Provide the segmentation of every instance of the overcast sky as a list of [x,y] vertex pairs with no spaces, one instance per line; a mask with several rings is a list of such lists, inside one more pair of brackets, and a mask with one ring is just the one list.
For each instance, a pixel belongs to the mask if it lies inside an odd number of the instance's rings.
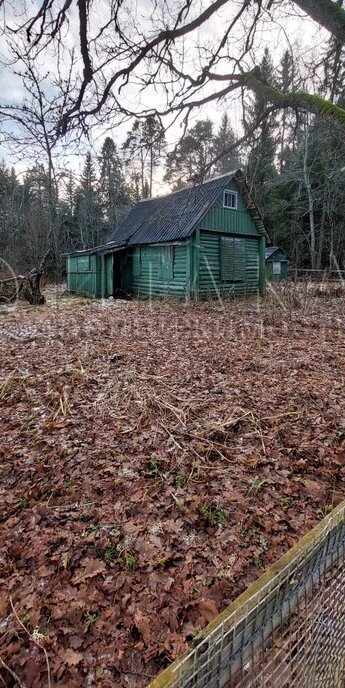
[[[265,46],[269,48],[276,68],[285,49],[298,44],[298,50],[306,62],[310,62],[320,50],[326,34],[308,19],[291,14],[287,17],[285,5],[284,11],[274,24],[268,17],[262,24],[256,40],[256,51],[261,54]],[[191,69],[195,54],[195,40],[212,48],[222,34],[232,9],[231,2],[201,28],[197,35],[187,39],[186,46],[187,59],[190,59]],[[209,117],[218,126],[222,113],[226,110],[230,116],[233,129],[237,135],[241,135],[241,106],[238,93],[219,104],[214,102],[194,112],[191,123],[197,119]],[[21,78],[14,75],[11,67],[3,64],[0,68],[0,99],[2,103],[21,102],[23,95],[23,82]],[[162,107],[162,98],[152,90],[140,95],[136,86],[132,84],[126,88],[123,96],[128,107],[135,109],[138,105]],[[95,152],[99,151],[105,135],[111,135],[120,148],[131,123],[123,123],[110,129],[106,121],[102,126],[97,126],[93,131],[92,142]],[[21,151],[19,156],[14,155],[0,138],[0,157],[9,165],[15,164],[16,170],[21,171],[30,163],[30,151]],[[71,147],[64,156],[63,164],[80,173],[84,163],[84,156],[89,144],[84,140],[76,149]],[[151,0],[133,3],[133,23],[147,28],[152,12]],[[16,16],[22,4],[22,0],[14,0],[14,11],[7,5],[5,17],[1,16],[2,28],[6,25],[13,26],[19,20]],[[106,16],[108,0],[99,0],[94,6],[97,10],[90,23],[96,33],[98,18]],[[66,37],[66,45],[78,44],[78,37],[76,17],[72,17],[69,33]],[[11,33],[7,30],[2,30],[0,37],[0,54],[5,58],[9,57],[8,42]],[[45,54],[40,67],[41,73],[54,73],[55,61],[49,54]],[[176,125],[167,131],[168,144],[171,148],[177,141],[181,133],[180,127]],[[2,127],[16,133],[15,124],[7,123]],[[158,171],[156,182],[160,181],[161,175]]]

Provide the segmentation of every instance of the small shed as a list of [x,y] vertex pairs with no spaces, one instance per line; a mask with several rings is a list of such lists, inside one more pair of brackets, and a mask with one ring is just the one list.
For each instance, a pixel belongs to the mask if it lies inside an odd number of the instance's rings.
[[266,277],[268,281],[280,281],[286,279],[288,274],[288,261],[286,256],[278,246],[267,246],[265,251],[266,271]]
[[186,299],[226,294],[263,293],[265,285],[265,250],[267,234],[260,214],[250,195],[243,173],[239,169],[164,196],[143,200],[136,204],[105,245],[69,254],[67,258],[68,291],[96,297],[123,296],[127,294],[144,298],[173,296]]

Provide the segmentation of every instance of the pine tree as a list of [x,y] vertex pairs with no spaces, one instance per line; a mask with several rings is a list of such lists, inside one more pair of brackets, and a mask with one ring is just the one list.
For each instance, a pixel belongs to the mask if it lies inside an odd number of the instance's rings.
[[[38,264],[48,247],[52,247],[52,225],[56,220],[57,196],[55,194],[52,198],[49,175],[42,164],[38,163],[25,172],[23,188],[23,201],[24,229],[22,240],[25,247],[26,265],[22,267],[28,268]],[[52,210],[52,202],[54,206]]]
[[122,149],[126,166],[132,183],[136,190],[137,201],[138,200],[143,197],[145,180],[145,153],[142,141],[141,125],[140,120],[136,120],[131,129],[127,133],[127,137],[123,144]]
[[[276,150],[276,144],[275,131],[276,125],[274,117],[272,115],[264,117],[268,107],[268,103],[265,97],[260,93],[256,93],[250,108],[245,126],[248,129],[263,116],[264,119],[250,138],[249,142],[250,148],[248,158],[248,174],[256,202],[269,226],[270,206],[269,196],[271,186],[276,178],[275,162]],[[267,84],[274,85],[273,66],[269,51],[266,47],[264,55],[259,67],[259,75],[261,80]]]
[[159,120],[154,115],[148,115],[145,120],[136,120],[128,133],[122,148],[124,153],[126,165],[131,177],[132,182],[137,189],[139,179],[140,187],[140,196],[143,198],[147,197],[145,193],[152,197],[153,177],[154,171],[160,163],[162,153],[165,147],[165,135],[164,130]]
[[213,150],[212,148],[213,157],[216,161],[213,170],[215,174],[221,175],[238,168],[240,164],[238,152],[235,148],[229,151],[230,147],[235,146],[236,138],[230,123],[227,113],[224,113],[222,117],[221,123],[217,133],[214,137],[213,142]]
[[125,210],[129,203],[129,195],[128,190],[125,184],[125,179],[123,171],[123,163],[117,151],[117,147],[112,138],[107,137],[103,144],[99,158],[100,171],[99,188],[99,195],[104,224],[110,231],[116,228],[123,216]]
[[[13,225],[13,209],[14,211],[13,201],[15,202],[19,185],[12,167],[11,173],[3,162],[0,165],[0,256],[4,256],[7,252],[7,248],[12,242],[13,235],[16,231]],[[20,226],[20,224],[17,228],[17,232]]]
[[66,252],[72,249],[79,248],[79,235],[75,220],[76,187],[75,180],[72,171],[68,171],[66,176],[64,199],[59,204],[59,211],[61,231],[61,240],[65,248]]
[[145,164],[147,169],[149,197],[152,197],[153,177],[154,170],[160,163],[162,153],[165,147],[165,135],[164,130],[159,120],[152,115],[149,115],[142,124],[141,129],[141,136],[142,144],[146,153],[145,158]]
[[75,193],[76,187],[74,179],[73,174],[70,170],[67,175],[67,177],[65,189],[67,202],[71,215],[72,217],[74,213],[75,203]]
[[96,178],[92,156],[90,150],[86,154],[85,163],[82,175],[81,186],[82,189],[86,195],[89,194],[91,195],[94,191],[95,187]]
[[[279,145],[279,155],[280,171],[282,171],[285,163],[286,163],[286,153],[288,156],[289,143],[294,143],[293,132],[296,128],[296,117],[285,109],[283,109],[280,118],[279,136],[280,140]],[[296,82],[294,63],[290,51],[286,50],[281,60],[278,75],[278,85],[282,92],[286,93],[292,90],[296,90]]]
[[211,176],[213,148],[213,124],[210,119],[196,121],[196,123],[177,144],[176,148],[167,155],[166,170],[164,180],[175,184],[175,187],[180,186],[188,182],[196,182]]
[[102,232],[101,213],[97,189],[96,177],[93,160],[90,152],[87,152],[80,185],[76,192],[75,205],[75,219],[79,234],[81,247],[86,248],[95,246],[101,243]]

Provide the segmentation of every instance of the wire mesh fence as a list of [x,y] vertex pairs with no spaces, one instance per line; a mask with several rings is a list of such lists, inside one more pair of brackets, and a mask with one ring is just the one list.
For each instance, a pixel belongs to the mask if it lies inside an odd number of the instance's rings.
[[345,502],[343,502],[296,545],[199,635],[196,647],[190,652],[159,675],[151,684],[151,688],[265,688],[345,688]]

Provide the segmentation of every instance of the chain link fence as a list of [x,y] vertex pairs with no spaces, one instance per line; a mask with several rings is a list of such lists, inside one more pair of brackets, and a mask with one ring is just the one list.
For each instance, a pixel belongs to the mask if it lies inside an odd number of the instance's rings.
[[151,684],[152,688],[345,688],[345,501],[300,540],[300,541],[199,635],[194,649],[159,675]]

